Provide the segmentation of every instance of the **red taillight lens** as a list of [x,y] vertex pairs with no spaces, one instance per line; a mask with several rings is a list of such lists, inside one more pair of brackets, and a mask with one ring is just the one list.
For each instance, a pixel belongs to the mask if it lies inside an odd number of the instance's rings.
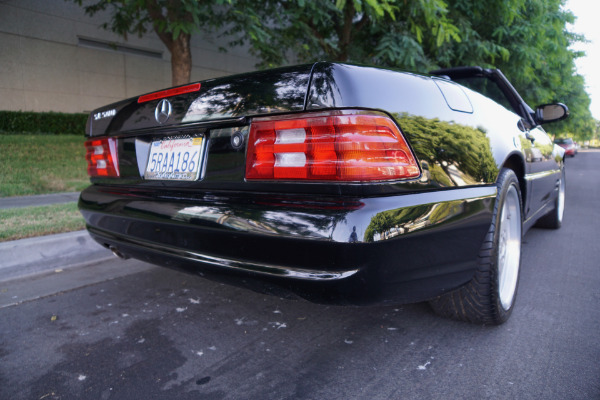
[[88,175],[92,177],[102,176],[103,177],[117,177],[120,175],[118,162],[117,147],[117,140],[113,138],[103,138],[99,139],[93,139],[85,142],[86,152],[86,159],[88,163]]
[[420,172],[415,159],[398,127],[389,117],[379,113],[360,111],[339,110],[325,113],[255,119],[251,125],[247,154],[246,171],[246,178],[250,180],[313,180],[336,181],[363,181],[394,180],[418,177]]

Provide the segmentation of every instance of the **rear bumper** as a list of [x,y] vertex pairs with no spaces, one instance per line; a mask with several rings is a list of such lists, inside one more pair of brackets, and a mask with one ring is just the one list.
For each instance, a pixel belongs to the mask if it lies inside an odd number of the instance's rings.
[[561,146],[565,151],[565,156],[574,156],[576,153],[576,149],[574,146],[570,146],[566,147],[565,146]]
[[123,254],[171,268],[180,269],[265,292],[295,294],[315,302],[362,304],[386,302],[411,302],[425,300],[462,285],[472,278],[481,244],[490,226],[496,193],[495,186],[453,189],[414,194],[372,198],[326,198],[316,201],[308,197],[281,196],[256,193],[182,193],[126,190],[113,187],[93,185],[81,193],[79,205],[92,237],[105,247],[115,247]]

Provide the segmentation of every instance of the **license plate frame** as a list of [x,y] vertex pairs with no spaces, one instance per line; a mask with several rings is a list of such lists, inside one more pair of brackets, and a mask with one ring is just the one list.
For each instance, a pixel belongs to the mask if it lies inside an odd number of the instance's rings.
[[145,170],[144,179],[149,180],[178,181],[196,181],[200,178],[203,167],[205,144],[206,141],[204,135],[199,135],[195,136],[185,136],[169,137],[153,140],[150,144],[149,153]]

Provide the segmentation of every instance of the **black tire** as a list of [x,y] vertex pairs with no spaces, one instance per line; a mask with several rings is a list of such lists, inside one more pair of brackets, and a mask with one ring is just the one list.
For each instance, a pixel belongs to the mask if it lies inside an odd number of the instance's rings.
[[503,168],[497,181],[498,191],[493,214],[492,223],[483,243],[479,254],[478,267],[472,280],[460,288],[431,300],[430,303],[435,312],[446,317],[476,323],[499,325],[508,319],[514,306],[519,278],[521,245],[522,237],[522,203],[518,179],[512,170]]
[[559,182],[558,188],[558,192],[557,196],[555,200],[553,209],[547,214],[538,220],[535,227],[547,228],[552,229],[558,229],[562,226],[562,222],[564,213],[564,209],[566,188],[566,178],[564,166],[561,170],[561,178]]

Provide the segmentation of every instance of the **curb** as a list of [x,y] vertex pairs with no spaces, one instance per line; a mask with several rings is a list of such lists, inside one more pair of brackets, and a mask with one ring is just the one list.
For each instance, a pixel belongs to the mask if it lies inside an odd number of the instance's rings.
[[114,257],[111,252],[93,240],[86,230],[30,238],[0,243],[0,282],[16,279],[31,275],[35,275],[52,270],[79,267],[100,262]]

